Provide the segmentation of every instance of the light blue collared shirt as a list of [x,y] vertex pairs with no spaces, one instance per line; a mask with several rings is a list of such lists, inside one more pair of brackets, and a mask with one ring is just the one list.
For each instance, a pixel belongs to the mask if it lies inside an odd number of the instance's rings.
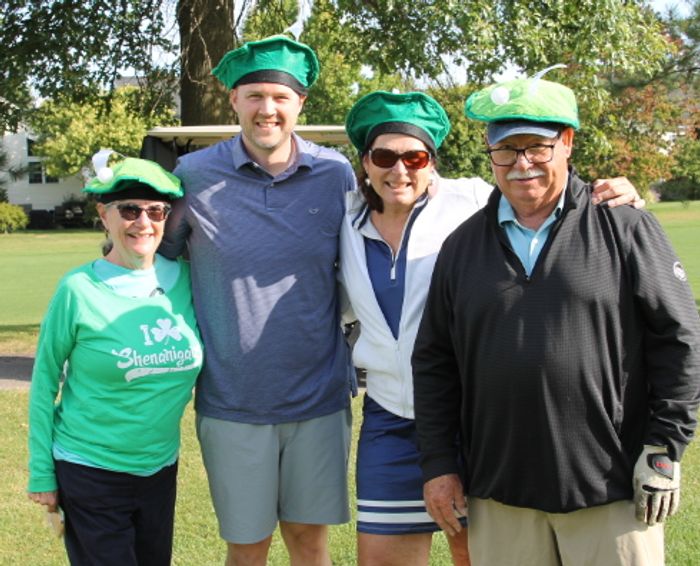
[[537,230],[530,229],[519,223],[515,216],[515,212],[507,199],[501,194],[498,212],[498,221],[505,231],[513,250],[519,258],[528,276],[529,276],[548,237],[554,222],[560,215],[563,208],[566,190],[563,190],[557,204],[552,212]]

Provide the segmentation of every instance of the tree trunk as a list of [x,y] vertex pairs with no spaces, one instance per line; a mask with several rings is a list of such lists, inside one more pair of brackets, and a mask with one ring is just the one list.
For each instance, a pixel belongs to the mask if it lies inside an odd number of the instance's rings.
[[177,11],[181,48],[181,121],[183,126],[194,125],[229,124],[233,123],[233,112],[229,102],[227,89],[211,73],[223,55],[234,47],[235,40],[234,29],[234,0],[179,0]]

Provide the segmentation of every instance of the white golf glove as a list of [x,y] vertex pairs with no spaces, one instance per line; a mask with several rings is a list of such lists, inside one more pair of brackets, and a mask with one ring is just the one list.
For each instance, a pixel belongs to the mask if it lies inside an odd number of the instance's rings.
[[680,483],[681,475],[679,462],[673,462],[670,458],[666,447],[645,445],[634,468],[633,475],[634,500],[637,519],[651,526],[664,521],[666,517],[673,515],[678,509],[680,498]]

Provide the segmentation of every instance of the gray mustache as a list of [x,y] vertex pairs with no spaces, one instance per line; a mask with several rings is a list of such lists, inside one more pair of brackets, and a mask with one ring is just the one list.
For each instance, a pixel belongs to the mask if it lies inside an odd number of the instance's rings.
[[540,177],[546,174],[540,169],[534,168],[526,171],[510,171],[507,175],[507,180],[511,180],[528,179]]

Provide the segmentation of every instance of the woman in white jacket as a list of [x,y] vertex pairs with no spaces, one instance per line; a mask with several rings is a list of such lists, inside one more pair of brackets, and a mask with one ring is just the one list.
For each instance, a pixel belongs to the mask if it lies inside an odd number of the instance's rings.
[[[422,481],[415,441],[412,378],[410,359],[436,256],[445,237],[486,202],[492,188],[482,179],[447,180],[439,178],[435,170],[436,151],[451,128],[446,113],[434,99],[419,92],[400,94],[378,91],[359,99],[346,118],[346,130],[362,157],[359,191],[348,195],[347,213],[341,231],[340,278],[351,305],[345,319],[360,321],[360,334],[352,352],[354,365],[367,371],[367,385],[358,450],[357,477],[358,518],[358,564],[428,565],[432,533],[440,529],[427,513],[422,498]],[[455,563],[469,564],[465,531],[448,539]]]
[[[347,211],[341,232],[339,277],[350,303],[344,319],[360,321],[360,333],[353,351],[353,365],[366,370],[367,387],[357,457],[357,500],[358,560],[360,565],[385,564],[425,566],[429,561],[432,533],[440,529],[427,513],[423,500],[423,484],[415,439],[411,355],[436,257],[444,239],[461,223],[485,205],[493,186],[478,178],[451,180],[440,178],[435,170],[436,152],[451,127],[444,109],[432,98],[419,92],[401,94],[376,91],[357,101],[346,118],[346,130],[361,157],[361,169],[358,175],[359,190],[348,195]],[[601,198],[619,197],[612,205],[637,199],[636,191],[625,179],[600,182],[595,191]],[[469,564],[466,530],[447,536],[454,564]],[[463,510],[464,502],[456,502],[456,511]]]

